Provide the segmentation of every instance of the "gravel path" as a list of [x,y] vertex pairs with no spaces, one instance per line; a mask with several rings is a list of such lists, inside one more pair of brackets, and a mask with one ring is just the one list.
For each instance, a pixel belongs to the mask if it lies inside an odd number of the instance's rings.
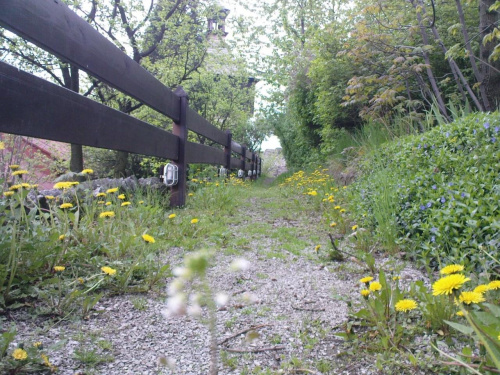
[[[313,248],[304,249],[303,255],[295,255],[282,248],[279,241],[266,233],[250,235],[243,254],[231,255],[223,251],[217,251],[209,276],[213,290],[232,296],[227,306],[217,312],[219,341],[255,325],[260,336],[249,343],[243,333],[220,345],[219,374],[241,374],[260,373],[257,369],[274,371],[265,373],[301,373],[287,371],[286,368],[314,369],[313,373],[358,374],[371,373],[365,363],[345,364],[335,358],[342,349],[343,341],[332,334],[334,329],[347,319],[347,305],[340,299],[358,294],[358,274],[362,273],[358,265],[347,262],[343,263],[343,272],[333,271],[332,266],[323,266],[313,258]],[[208,346],[209,336],[204,320],[190,317],[164,317],[161,312],[165,307],[165,296],[156,294],[144,295],[125,295],[103,298],[87,320],[65,321],[41,332],[41,319],[29,320],[22,314],[16,317],[20,339],[42,341],[46,347],[63,339],[66,344],[51,355],[51,360],[59,369],[58,374],[208,374],[209,360]],[[247,205],[245,214],[258,221],[272,223],[271,227],[300,227],[304,222],[276,219],[263,205],[266,200],[253,200]],[[251,262],[250,268],[242,273],[228,272],[229,265],[235,257],[243,257]],[[173,267],[182,263],[185,253],[181,248],[169,249],[166,259]],[[228,349],[249,351],[263,348],[270,349],[259,353],[242,353],[224,352]],[[281,255],[275,258],[261,251],[263,247],[272,247]],[[161,356],[176,365],[173,370],[159,364]],[[108,360],[91,366],[92,356]],[[244,302],[246,292],[256,298],[251,302]],[[243,236],[242,232],[232,228],[234,235]],[[358,270],[352,278],[347,273]],[[308,236],[308,230],[304,227],[304,236]],[[87,358],[87,364],[82,363],[81,358]]]

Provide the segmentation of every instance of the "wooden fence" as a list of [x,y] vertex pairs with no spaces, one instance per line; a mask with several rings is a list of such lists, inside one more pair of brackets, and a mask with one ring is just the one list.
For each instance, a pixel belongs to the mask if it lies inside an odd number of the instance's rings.
[[[189,107],[186,93],[180,88],[173,92],[72,11],[61,0],[0,0],[0,26],[17,34],[104,82],[172,119],[174,123],[172,133],[168,132],[64,88],[32,75],[0,61],[0,132],[15,134],[101,148],[123,151],[169,159],[178,166],[179,182],[172,187],[171,206],[181,206],[185,204],[186,194],[186,163],[199,163],[225,166],[226,170],[241,169],[247,175],[252,170],[252,178],[260,177],[262,160],[244,146],[232,141],[232,133],[221,131]],[[218,144],[220,148],[212,147],[187,141],[188,129]]]

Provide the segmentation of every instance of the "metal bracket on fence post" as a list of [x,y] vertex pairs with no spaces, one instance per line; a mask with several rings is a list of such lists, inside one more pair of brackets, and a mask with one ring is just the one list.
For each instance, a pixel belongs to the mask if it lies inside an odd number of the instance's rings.
[[[242,148],[241,162],[241,166],[240,169],[243,170],[243,176],[245,176],[246,158],[246,146],[243,145]],[[242,178],[245,179],[245,177]]]
[[263,159],[261,158],[259,158],[259,177],[261,177],[262,173],[262,169]]
[[180,111],[179,122],[174,122],[172,133],[179,137],[178,158],[174,163],[178,168],[178,183],[171,188],[170,206],[174,207],[185,206],[187,183],[186,184],[187,177],[187,168],[185,155],[186,149],[187,134],[188,132],[186,121],[186,114],[188,102],[187,94],[180,85],[174,92],[180,99]]
[[230,174],[231,166],[231,157],[232,137],[232,132],[229,130],[226,131],[227,139],[227,143],[225,147],[224,146],[225,160],[225,167],[229,173],[227,174]]

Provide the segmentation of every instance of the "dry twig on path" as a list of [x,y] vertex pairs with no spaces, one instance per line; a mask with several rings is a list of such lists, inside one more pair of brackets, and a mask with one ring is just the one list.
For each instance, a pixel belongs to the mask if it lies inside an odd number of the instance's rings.
[[239,331],[232,335],[225,338],[218,343],[218,345],[221,345],[236,337],[240,335],[248,332],[254,330],[262,328],[268,326],[270,326],[270,324],[262,324],[260,325],[252,326],[243,330]]
[[268,351],[282,350],[285,349],[285,346],[274,346],[272,347],[264,347],[252,349],[233,349],[229,348],[227,349],[222,349],[228,352],[241,353],[256,353]]
[[325,308],[305,308],[297,307],[292,305],[292,309],[302,311],[318,312],[325,311]]

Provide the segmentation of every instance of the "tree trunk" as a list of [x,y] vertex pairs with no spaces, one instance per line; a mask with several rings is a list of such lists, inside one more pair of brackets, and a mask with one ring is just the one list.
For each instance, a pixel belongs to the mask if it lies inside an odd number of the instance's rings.
[[500,61],[487,63],[490,56],[496,44],[496,40],[485,44],[482,43],[483,38],[494,29],[499,18],[499,13],[496,11],[488,12],[489,7],[495,3],[495,0],[483,0],[479,2],[479,10],[480,20],[479,31],[481,38],[480,48],[481,72],[483,79],[483,84],[486,92],[486,96],[492,107],[498,106],[500,99]]
[[468,32],[462,7],[460,0],[455,0],[459,16],[460,21],[462,26],[462,33],[464,38],[466,50],[467,50],[472,69],[477,82],[479,83],[479,88],[481,95],[481,97],[485,110],[490,111],[492,110],[489,100],[486,93],[486,89],[483,83],[483,76],[480,71],[476,63],[475,57],[473,53]]
[[[69,66],[61,63],[61,69],[63,76],[64,82],[64,86],[69,89],[79,94],[79,72],[78,68],[71,65]],[[71,144],[71,150],[70,163],[69,167],[71,172],[81,172],[83,169],[83,152],[82,145]]]
[[114,172],[114,177],[117,178],[126,177],[126,169],[128,165],[128,161],[129,153],[124,151],[117,151],[116,154],[116,158]]
[[[117,178],[126,177],[128,172],[126,172],[129,162],[129,153],[125,151],[116,151],[116,157],[114,169],[114,177]],[[130,99],[126,99],[119,102],[119,111],[129,114],[131,110],[132,104]]]
[[[440,91],[436,80],[431,68],[431,64],[430,59],[428,54],[424,49],[423,54],[424,60],[427,66],[426,70],[432,90],[436,99],[439,109],[442,115],[449,121],[451,119],[448,115],[447,110]],[[417,12],[417,18],[422,38],[424,45],[430,45],[427,33],[424,24],[423,26],[422,18],[419,12]],[[415,4],[414,0],[410,0],[412,6],[416,9],[417,5]]]

